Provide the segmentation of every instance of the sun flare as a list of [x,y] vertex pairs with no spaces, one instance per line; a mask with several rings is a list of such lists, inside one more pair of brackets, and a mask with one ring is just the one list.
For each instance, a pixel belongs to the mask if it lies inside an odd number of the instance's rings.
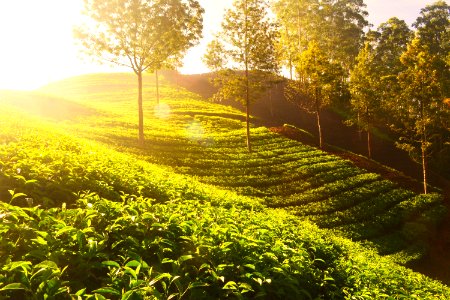
[[[81,13],[83,6],[83,0],[62,1],[58,0],[17,0],[13,1],[0,1],[0,33],[2,41],[2,47],[0,47],[0,63],[1,67],[0,80],[0,89],[30,90],[38,88],[50,82],[68,77],[88,73],[121,71],[125,70],[115,67],[95,64],[89,59],[80,55],[73,36],[73,27],[81,21],[82,17]],[[212,39],[212,35],[220,25],[220,21],[225,7],[231,6],[232,0],[220,1],[199,0],[201,4],[206,10],[204,18],[205,23],[204,38],[200,44],[189,51],[184,61],[184,66],[179,70],[184,73],[202,73],[208,71],[200,59],[208,41]]]
[[50,81],[55,80],[75,72],[73,59],[77,52],[72,37],[72,26],[79,20],[81,5],[81,1],[70,1],[48,0],[42,1],[20,0],[18,1],[3,1],[0,5],[0,29],[3,45],[0,49],[0,62],[2,69],[0,80],[0,88],[25,89],[33,89]]
[[[79,24],[82,18],[81,12],[83,5],[83,0],[21,0],[7,1],[0,1],[0,33],[2,45],[0,49],[0,89],[32,90],[56,80],[87,73],[122,71],[125,70],[107,66],[101,66],[80,55],[73,36],[73,26]],[[220,27],[224,11],[231,6],[233,0],[199,0],[200,4],[205,8],[203,38],[197,46],[189,50],[184,60],[184,65],[179,71],[188,74],[209,72],[207,68],[202,62],[201,58],[206,48],[207,43],[212,40],[214,35]],[[376,12],[370,14],[369,19],[376,26],[382,21],[387,20],[389,12],[383,6],[386,1],[366,0],[370,12]],[[403,17],[410,23],[416,17],[419,10],[427,1],[421,0],[399,0],[405,8]]]

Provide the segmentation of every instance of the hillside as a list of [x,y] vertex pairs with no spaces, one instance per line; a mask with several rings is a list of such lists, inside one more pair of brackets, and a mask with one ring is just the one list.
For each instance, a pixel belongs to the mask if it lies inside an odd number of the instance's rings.
[[[290,124],[316,135],[317,129],[316,121],[313,115],[307,113],[285,99],[284,94],[284,83],[280,82],[265,93],[261,99],[252,105],[252,113],[258,120],[262,124],[269,127],[275,127],[279,130],[284,124]],[[365,134],[360,134],[356,128],[344,125],[346,112],[342,109],[335,109],[323,110],[322,118],[325,143],[365,156],[367,155],[366,140]],[[372,142],[374,160],[402,172],[407,176],[420,181],[422,180],[422,170],[420,165],[412,161],[406,152],[399,149],[394,145],[395,133],[385,129],[373,131]],[[181,86],[194,93],[201,95],[204,99],[208,99],[216,92],[216,88],[210,83],[211,74],[184,75],[173,71],[165,71],[166,78],[175,85]],[[450,186],[450,182],[442,178],[443,174],[439,175],[433,172],[430,176],[433,185],[444,187],[444,185]],[[231,101],[223,103],[243,110],[239,103]],[[314,145],[318,144],[317,137],[310,139],[304,140]]]
[[[238,192],[239,194],[263,198],[269,207],[283,207],[302,218],[312,220],[320,226],[330,228],[339,227],[339,231],[356,240],[370,240],[384,254],[396,254],[406,261],[424,251],[426,246],[422,238],[405,236],[403,224],[422,220],[429,213],[434,214],[440,212],[438,196],[418,196],[377,175],[355,167],[351,162],[272,133],[264,127],[254,127],[253,132],[254,152],[249,154],[243,146],[245,139],[242,112],[233,108],[201,101],[199,96],[182,90],[178,91],[166,82],[160,89],[162,103],[158,108],[154,106],[154,89],[150,78],[144,91],[146,117],[145,121],[147,139],[144,151],[138,147],[136,137],[137,109],[134,97],[136,90],[134,77],[117,74],[103,79],[109,83],[104,90],[101,76],[80,77],[45,87],[41,92],[61,97],[102,111],[103,117],[83,117],[80,121],[70,125],[66,130],[75,130],[78,135],[104,142],[121,150],[137,154],[147,161],[167,166],[179,173],[196,177],[201,182]],[[423,225],[425,230],[432,230],[433,224]],[[115,82],[121,83],[113,89],[108,88]],[[397,215],[404,214],[404,218]]]
[[[439,194],[417,195],[378,175],[356,167],[351,162],[274,133],[263,127],[252,127],[254,153],[246,152],[242,113],[233,108],[204,102],[199,96],[162,82],[160,106],[154,104],[154,86],[146,80],[144,94],[146,145],[141,149],[137,144],[137,102],[134,76],[126,74],[104,74],[78,77],[53,84],[27,96],[10,94],[2,96],[0,148],[2,172],[0,179],[2,205],[0,214],[5,221],[1,223],[3,268],[0,278],[0,295],[26,295],[38,289],[40,293],[71,291],[86,296],[97,293],[109,297],[144,294],[164,298],[172,294],[179,298],[222,298],[230,296],[277,298],[348,298],[352,296],[372,299],[384,294],[395,297],[416,295],[419,299],[449,296],[448,288],[397,265],[418,257],[427,249],[427,240],[445,209]],[[72,113],[59,119],[28,109],[26,101],[36,104],[50,99],[70,108]],[[40,279],[53,283],[39,286]],[[41,269],[43,275],[30,276]],[[346,238],[361,241],[356,244]]]

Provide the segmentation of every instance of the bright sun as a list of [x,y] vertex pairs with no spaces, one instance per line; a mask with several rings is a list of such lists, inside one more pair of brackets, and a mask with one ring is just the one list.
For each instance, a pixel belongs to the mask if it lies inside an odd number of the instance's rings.
[[[0,89],[13,89],[26,90],[35,89],[52,81],[80,74],[95,72],[107,72],[117,70],[107,66],[94,65],[92,61],[80,55],[72,35],[74,25],[81,20],[82,0],[15,0],[13,1],[0,1],[0,36],[1,40],[0,55]],[[203,43],[188,53],[182,72],[191,73],[207,72],[207,70],[201,63],[199,58],[204,50],[206,44],[204,40]],[[201,4],[208,10],[204,20],[218,24],[219,26],[224,4],[215,3],[220,9],[214,7],[211,11],[211,0],[200,0]],[[205,35],[211,39],[211,34],[206,30]],[[223,3],[232,2],[227,0]]]
[[2,42],[0,50],[0,63],[1,67],[0,80],[0,88],[19,89],[33,89],[51,81],[59,79],[73,73],[77,73],[77,65],[74,61],[77,57],[77,53],[72,36],[72,26],[77,23],[80,16],[81,1],[42,0],[38,1],[32,0],[16,0],[12,1],[1,1],[0,6],[0,31]]
[[[14,89],[27,90],[34,89],[53,81],[68,77],[86,73],[100,72],[123,71],[123,69],[114,69],[109,66],[101,66],[93,64],[91,60],[81,57],[72,36],[73,26],[81,20],[82,0],[0,0],[0,89]],[[209,71],[200,60],[209,41],[213,39],[213,33],[219,30],[224,11],[232,5],[232,0],[198,0],[205,9],[204,22],[204,38],[197,47],[191,48],[184,60],[184,67],[179,70],[183,73],[199,73]],[[397,0],[404,8],[402,18],[410,19],[408,23],[410,24],[418,14],[420,7],[423,7],[428,0]],[[378,11],[374,3],[382,4],[390,0],[366,0],[370,9],[376,12],[374,20],[375,25],[388,18],[386,10],[382,5]]]
[[[28,90],[35,89],[52,81],[80,74],[98,72],[125,71],[109,66],[100,66],[80,55],[72,35],[74,25],[81,21],[82,0],[19,0],[9,1],[0,1],[0,37],[1,41],[0,54],[0,89],[11,89]],[[207,44],[213,37],[213,32],[218,31],[225,8],[231,6],[232,0],[198,0],[205,9],[204,22],[204,38],[198,46],[191,49],[184,60],[184,66],[180,71],[184,73],[200,73],[209,71],[200,61]]]

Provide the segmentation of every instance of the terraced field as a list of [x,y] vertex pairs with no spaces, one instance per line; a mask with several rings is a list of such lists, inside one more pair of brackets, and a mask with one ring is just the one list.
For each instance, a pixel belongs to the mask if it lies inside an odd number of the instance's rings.
[[435,222],[444,212],[439,195],[418,195],[401,188],[377,175],[355,167],[351,162],[277,135],[262,127],[252,128],[253,153],[248,153],[245,148],[244,115],[235,109],[202,101],[198,96],[176,88],[163,81],[160,106],[155,106],[154,89],[151,82],[146,82],[144,93],[145,105],[146,143],[144,149],[139,148],[136,141],[137,123],[135,97],[136,91],[133,77],[122,74],[110,76],[88,76],[57,83],[44,88],[42,92],[67,99],[97,110],[102,116],[83,117],[67,126],[67,130],[75,130],[78,135],[100,141],[124,151],[134,153],[148,161],[171,167],[176,172],[194,177],[201,182],[234,191],[241,195],[262,198],[268,207],[283,208],[303,219],[310,220],[324,228],[331,228],[339,233],[356,240],[367,241],[383,254],[395,255],[398,261],[405,262],[416,257],[426,249],[425,236],[433,229]]
[[[0,205],[1,260],[0,297],[23,297],[35,293],[42,295],[72,295],[90,299],[140,297],[189,299],[238,297],[249,298],[259,297],[296,299],[327,298],[369,299],[389,297],[419,299],[445,298],[450,295],[446,287],[396,265],[418,257],[426,250],[427,237],[445,210],[438,194],[418,195],[380,177],[354,166],[351,162],[275,134],[262,127],[252,127],[253,153],[246,151],[243,113],[231,108],[205,102],[195,95],[165,84],[161,89],[161,105],[154,104],[154,87],[147,81],[145,85],[145,147],[138,147],[136,90],[133,76],[124,74],[82,76],[54,84],[32,93],[3,93],[0,98]],[[52,110],[36,112],[34,108],[48,102],[70,108],[63,118]],[[365,246],[374,247],[384,258],[345,238],[361,241]]]

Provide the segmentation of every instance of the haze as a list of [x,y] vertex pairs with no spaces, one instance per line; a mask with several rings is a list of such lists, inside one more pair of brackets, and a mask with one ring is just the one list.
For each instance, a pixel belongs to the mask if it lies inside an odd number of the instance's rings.
[[[80,20],[82,5],[82,0],[16,0],[12,1],[0,1],[0,34],[2,42],[0,49],[0,89],[32,90],[52,81],[85,73],[125,71],[124,69],[108,66],[99,66],[88,59],[80,56],[72,36],[72,28]],[[204,38],[199,45],[189,51],[184,61],[185,65],[180,71],[184,73],[202,73],[209,71],[201,62],[201,58],[208,42],[212,39],[214,32],[219,30],[222,16],[226,8],[231,6],[233,0],[199,0],[206,12],[204,18]],[[369,20],[375,27],[393,16],[403,19],[411,26],[422,8],[435,1],[421,0],[365,0],[369,13]]]

